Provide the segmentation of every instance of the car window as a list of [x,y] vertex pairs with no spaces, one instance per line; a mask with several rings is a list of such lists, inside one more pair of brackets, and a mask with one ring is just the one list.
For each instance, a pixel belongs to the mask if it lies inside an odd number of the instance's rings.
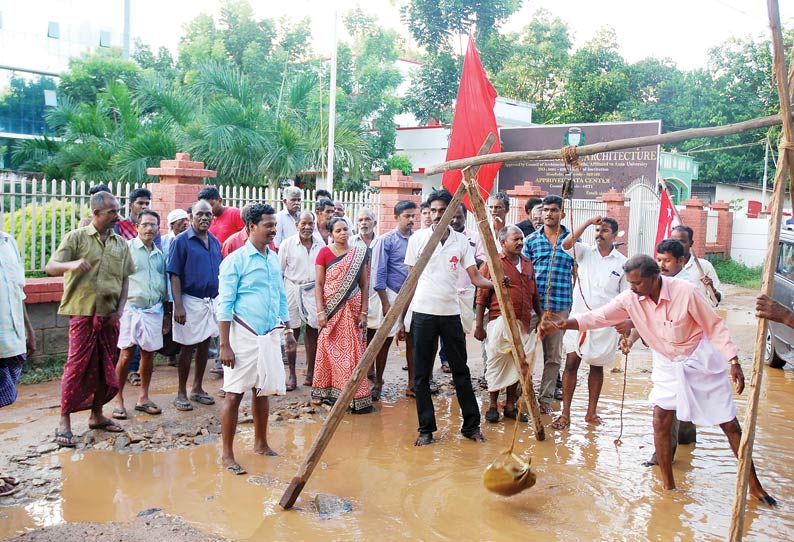
[[782,242],[781,244],[777,268],[777,273],[794,281],[794,244]]

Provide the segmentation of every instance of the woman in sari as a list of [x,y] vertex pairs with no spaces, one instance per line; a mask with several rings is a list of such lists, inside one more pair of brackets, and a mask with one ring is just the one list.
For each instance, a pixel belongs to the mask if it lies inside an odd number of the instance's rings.
[[[318,324],[320,328],[313,380],[312,401],[334,403],[348,382],[356,365],[362,358],[366,347],[365,342],[368,309],[366,296],[362,296],[362,292],[368,292],[369,272],[369,249],[365,246],[349,247],[348,242],[349,234],[347,222],[341,218],[335,218],[330,221],[329,226],[333,243],[321,249],[317,256],[315,294],[318,310]],[[359,414],[374,412],[368,382],[365,378],[356,391],[351,406],[352,412]]]

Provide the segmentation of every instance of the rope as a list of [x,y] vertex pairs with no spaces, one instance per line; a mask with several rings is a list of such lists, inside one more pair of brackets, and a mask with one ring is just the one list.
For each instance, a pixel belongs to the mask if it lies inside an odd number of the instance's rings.
[[569,145],[564,147],[560,151],[560,156],[567,166],[580,171],[582,167],[579,161],[579,158],[576,152],[576,146]]
[[[625,397],[627,378],[628,352],[624,352],[624,362],[623,381],[621,402],[620,413],[620,427],[619,436],[614,440],[614,444],[618,446],[622,445],[622,439],[624,424],[623,415],[624,411]],[[623,338],[628,338],[625,334]]]

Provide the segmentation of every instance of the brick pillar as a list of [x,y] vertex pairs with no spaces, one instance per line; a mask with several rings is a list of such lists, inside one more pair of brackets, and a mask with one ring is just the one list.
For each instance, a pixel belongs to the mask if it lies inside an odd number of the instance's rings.
[[147,168],[147,174],[160,177],[160,183],[150,183],[149,188],[152,193],[152,208],[161,215],[160,233],[167,233],[168,225],[165,220],[168,213],[177,208],[186,210],[196,201],[198,193],[203,186],[205,178],[217,178],[217,171],[205,169],[203,162],[190,160],[190,155],[186,153],[177,153],[174,160],[161,160],[159,168]]
[[708,212],[705,208],[705,202],[696,197],[693,197],[681,203],[685,208],[679,212],[682,223],[692,229],[694,234],[693,246],[692,247],[698,257],[705,258],[705,244],[707,228],[707,220]]
[[711,210],[717,211],[718,217],[717,244],[724,248],[723,258],[730,258],[732,238],[733,214],[730,210],[730,204],[721,199],[711,204]]
[[616,241],[624,243],[618,247],[618,251],[627,256],[630,221],[630,209],[625,203],[631,200],[621,192],[617,192],[614,188],[609,188],[611,189],[596,199],[607,204],[606,216],[614,219],[618,222],[619,230],[624,232],[624,236]]
[[508,197],[515,198],[518,211],[517,215],[520,217],[519,221],[527,218],[524,209],[527,201],[532,197],[544,198],[548,193],[538,186],[533,184],[531,181],[526,181],[522,184],[517,186],[512,189],[507,191]]
[[[412,177],[403,175],[398,171],[394,171],[389,175],[380,175],[379,180],[370,182],[369,186],[380,189],[380,202],[378,230],[382,234],[396,228],[396,221],[394,215],[394,208],[399,201],[406,200],[413,201],[419,206],[422,199],[422,183],[412,182]],[[415,224],[415,229],[419,228],[420,223],[418,209]]]

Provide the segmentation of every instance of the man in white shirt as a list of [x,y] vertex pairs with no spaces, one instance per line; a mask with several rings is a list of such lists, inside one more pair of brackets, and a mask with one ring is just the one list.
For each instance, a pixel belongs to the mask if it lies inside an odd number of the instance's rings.
[[282,195],[283,209],[276,214],[276,234],[273,242],[277,250],[283,240],[298,233],[297,224],[299,217],[301,205],[301,190],[294,186],[288,186],[282,189]]
[[[562,243],[563,250],[574,258],[578,266],[578,279],[573,292],[572,314],[579,314],[604,306],[627,287],[622,266],[628,259],[613,246],[619,229],[617,220],[596,216],[585,222],[573,231]],[[594,424],[601,424],[600,417],[596,414],[597,404],[603,383],[603,367],[614,362],[619,339],[617,331],[611,327],[586,331],[569,330],[564,334],[563,345],[567,354],[562,381],[563,387],[563,405],[561,415],[551,424],[554,429],[562,430],[570,426],[571,404],[576,385],[578,369],[583,359],[590,365],[588,380],[589,400],[585,421]],[[589,245],[576,241],[589,226],[596,226],[595,244]]]
[[[480,428],[480,413],[472,385],[467,360],[465,337],[461,322],[456,282],[458,268],[463,266],[475,287],[491,289],[493,284],[478,273],[471,246],[465,236],[448,228],[438,246],[433,248],[433,254],[419,280],[413,298],[411,331],[415,370],[414,386],[419,424],[419,435],[415,442],[416,447],[433,443],[433,434],[437,429],[430,388],[430,377],[439,338],[443,339],[463,419],[461,432],[465,437],[477,441],[484,441]],[[409,270],[415,265],[452,199],[451,193],[443,189],[430,193],[428,200],[433,226],[415,233],[409,239],[405,260]],[[399,328],[404,331],[404,321]]]
[[[283,274],[289,312],[289,320],[292,325],[296,341],[300,338],[301,324],[306,322],[306,333],[304,341],[306,351],[307,371],[304,386],[311,386],[316,355],[318,331],[317,314],[314,298],[315,265],[317,256],[324,244],[321,238],[315,232],[314,214],[309,211],[300,212],[297,228],[299,232],[283,240],[278,254]],[[296,368],[296,350],[286,352],[289,371],[286,389],[291,392],[297,387]],[[312,302],[310,307],[305,306],[305,302]]]
[[[691,253],[694,232],[693,229],[683,225],[678,225],[671,230],[670,238],[678,241],[683,245],[684,251],[684,262],[683,269],[697,281],[700,289],[714,307],[721,302],[723,295],[720,289],[720,281],[716,272],[712,264],[707,259],[697,258]],[[699,262],[702,273],[697,267]],[[709,296],[709,290],[714,294]]]

